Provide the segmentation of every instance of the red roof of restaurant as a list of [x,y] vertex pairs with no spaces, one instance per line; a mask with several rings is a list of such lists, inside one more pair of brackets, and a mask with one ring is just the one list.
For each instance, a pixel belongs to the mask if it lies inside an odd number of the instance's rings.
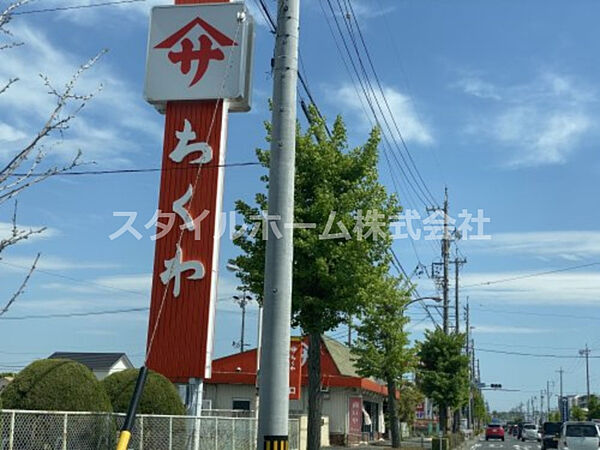
[[[370,378],[361,377],[357,372],[351,357],[350,349],[336,340],[323,336],[321,344],[321,359],[322,381],[323,387],[353,387],[386,396],[388,387]],[[241,353],[235,354],[214,360],[212,367],[212,377],[204,381],[209,384],[233,384],[256,385],[257,352],[255,348]],[[302,386],[308,386],[308,378],[306,361],[308,338],[303,341],[304,349],[302,363]]]

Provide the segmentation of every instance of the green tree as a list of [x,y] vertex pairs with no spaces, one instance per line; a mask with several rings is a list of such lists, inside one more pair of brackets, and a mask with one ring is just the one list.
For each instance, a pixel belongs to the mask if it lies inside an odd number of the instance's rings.
[[560,422],[560,412],[558,411],[551,411],[549,415],[549,421],[554,422]]
[[593,395],[591,395],[589,400],[588,407],[588,415],[587,419],[589,420],[596,419],[600,419],[600,402],[597,396]]
[[574,405],[571,409],[570,416],[571,414],[571,419],[577,421],[583,421],[587,419],[587,412],[582,408],[576,405]]
[[[178,392],[174,385],[165,376],[149,370],[138,410],[139,414],[154,414],[181,415],[185,414],[185,409]],[[138,374],[138,369],[129,369],[110,375],[101,382],[111,401],[114,412],[127,412],[130,401],[132,397]]]
[[410,293],[401,287],[401,280],[386,275],[376,283],[369,287],[370,300],[365,307],[364,313],[361,317],[361,323],[357,328],[358,335],[355,345],[352,350],[357,357],[355,361],[358,372],[361,376],[372,377],[385,380],[388,391],[388,420],[390,425],[392,448],[400,448],[400,433],[396,398],[398,385],[402,380],[403,375],[413,367],[415,357],[414,350],[408,348],[409,341],[405,326],[409,320],[403,313],[410,298]]
[[486,407],[485,401],[483,395],[479,389],[472,389],[473,403],[473,416],[476,423],[476,429],[481,430],[482,426],[490,421],[490,417]]
[[441,427],[445,433],[448,429],[448,408],[458,408],[465,404],[468,399],[469,385],[469,357],[462,352],[464,345],[465,338],[464,334],[446,334],[439,328],[434,331],[425,331],[425,341],[419,343],[418,357],[420,362],[419,373],[419,382],[421,390],[438,405]]
[[3,407],[9,409],[68,411],[112,411],[111,404],[106,393],[91,371],[82,364],[70,360],[54,359],[46,359],[35,361],[22,370],[8,386],[3,390],[1,395]]
[[[320,429],[322,404],[320,354],[321,335],[360,312],[368,297],[366,288],[389,271],[389,248],[392,242],[387,222],[401,211],[396,201],[378,181],[378,145],[380,138],[378,130],[373,130],[364,146],[348,149],[346,127],[339,116],[334,123],[331,138],[327,133],[322,119],[312,109],[310,125],[304,134],[298,127],[296,147],[295,200],[295,223],[316,224],[318,229],[296,229],[294,233],[293,297],[292,325],[301,327],[309,336],[308,370],[309,374],[308,399],[309,410],[308,429],[308,449],[313,450],[320,449]],[[242,269],[238,276],[246,287],[261,299],[263,291],[265,253],[265,241],[259,235],[244,234],[233,242],[242,249],[242,254],[231,261]],[[263,191],[255,195],[256,206],[251,206],[243,201],[236,202],[236,209],[243,217],[246,225],[256,226],[256,217],[268,209],[267,197]],[[269,165],[269,152],[259,149],[256,156],[265,168]],[[271,126],[267,123],[267,141],[270,141]],[[378,222],[379,230],[369,226],[369,222]],[[260,179],[267,185],[268,177],[264,176]],[[341,237],[331,238],[337,232]]]
[[398,401],[398,418],[400,422],[407,423],[409,427],[413,427],[416,417],[416,410],[418,405],[425,401],[425,396],[414,383],[404,380],[400,386],[399,390],[400,394],[400,397]]

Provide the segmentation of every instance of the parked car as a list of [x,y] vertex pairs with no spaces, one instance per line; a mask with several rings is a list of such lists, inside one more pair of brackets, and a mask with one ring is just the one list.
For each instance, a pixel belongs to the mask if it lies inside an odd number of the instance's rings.
[[556,448],[558,444],[558,440],[560,435],[562,424],[561,422],[545,422],[542,427],[542,433],[541,450]]
[[537,425],[531,423],[527,423],[522,425],[521,439],[522,441],[531,440],[539,441],[540,437],[538,431]]
[[599,424],[592,422],[583,422],[567,421],[562,426],[560,436],[558,443],[558,450],[598,450],[600,443],[600,433]]
[[500,424],[494,423],[492,423],[488,425],[486,429],[485,436],[486,441],[490,439],[500,439],[504,441],[505,434],[504,429]]

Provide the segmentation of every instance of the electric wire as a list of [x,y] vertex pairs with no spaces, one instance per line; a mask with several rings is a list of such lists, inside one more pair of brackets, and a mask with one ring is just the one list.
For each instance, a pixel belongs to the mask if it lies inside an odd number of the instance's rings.
[[472,284],[463,286],[463,288],[467,288],[483,286],[488,286],[490,285],[508,282],[524,279],[531,278],[553,274],[585,268],[593,266],[600,265],[600,262],[593,262],[584,264],[566,267],[564,268],[546,271],[506,278],[477,283]]
[[115,1],[110,1],[94,3],[82,5],[69,5],[60,7],[56,7],[33,10],[27,10],[12,12],[11,15],[23,15],[41,13],[83,9],[108,6],[116,6],[126,4],[146,2],[146,0],[113,0]]

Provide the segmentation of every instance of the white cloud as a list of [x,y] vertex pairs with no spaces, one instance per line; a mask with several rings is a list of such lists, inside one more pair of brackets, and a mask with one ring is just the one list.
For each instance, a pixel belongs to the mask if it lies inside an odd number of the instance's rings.
[[597,96],[595,90],[582,82],[563,75],[546,72],[530,82],[505,86],[496,85],[478,76],[468,75],[460,79],[455,85],[466,94],[489,102],[488,114],[479,114],[469,122],[465,128],[468,134],[488,137],[498,142],[510,152],[502,164],[511,168],[558,164],[564,164],[576,150],[581,142],[594,128],[591,107]]
[[0,123],[0,142],[12,142],[20,140],[25,138],[26,134],[20,130],[17,129],[12,126],[5,123]]
[[553,332],[553,329],[538,328],[518,326],[500,325],[481,325],[477,324],[474,328],[474,334],[508,334],[512,335],[517,334],[539,334]]
[[[509,304],[556,305],[565,307],[586,306],[600,306],[600,299],[597,294],[600,290],[600,276],[598,271],[579,271],[555,273],[524,278],[520,278],[527,275],[534,275],[542,270],[526,272],[487,272],[471,273],[465,272],[462,276],[462,289],[465,294],[475,298],[482,299],[482,303],[504,305]],[[508,279],[519,278],[510,281],[504,281],[500,283],[487,284],[485,283]]]
[[[75,260],[71,260],[59,257],[46,255],[42,254],[36,268],[43,270],[50,271],[85,270],[102,270],[113,269],[119,266],[113,264],[91,261]],[[33,253],[29,256],[2,256],[2,260],[4,271],[17,272],[23,273],[29,269],[35,258],[35,254]]]
[[[384,112],[385,119],[381,119],[383,127],[387,123],[393,131],[392,136],[396,141],[400,141],[400,136],[396,132],[394,122],[397,124],[404,140],[408,142],[415,142],[421,144],[431,144],[434,140],[429,127],[420,120],[409,98],[397,90],[391,87],[384,87],[383,90],[392,114],[388,113],[387,107],[383,96],[378,92],[375,99],[381,106]],[[331,95],[330,100],[335,102],[342,107],[350,111],[360,122],[363,129],[368,129],[372,127],[371,117],[371,113],[361,101],[362,96],[357,95],[356,91],[352,85],[345,84],[338,88],[331,90]]]
[[[99,87],[104,86],[72,123],[61,141],[58,136],[51,137],[45,144],[48,153],[59,157],[61,161],[69,161],[80,148],[84,154],[84,160],[100,162],[114,167],[127,164],[132,153],[141,152],[140,141],[147,139],[159,143],[162,138],[162,128],[159,115],[142,100],[137,88],[128,85],[122,78],[122,74],[110,67],[109,58],[104,57],[78,80],[76,94],[87,94],[97,92]],[[47,75],[53,85],[60,89],[71,77],[80,65],[93,55],[83,57],[68,53],[57,46],[51,37],[38,28],[33,29],[25,22],[15,21],[10,27],[17,40],[25,42],[23,46],[3,51],[0,69],[0,80],[18,76],[19,80],[0,96],[0,102],[3,106],[0,121],[6,126],[5,130],[18,130],[18,137],[33,136],[47,119],[55,104],[55,99],[48,92],[38,74]],[[5,134],[0,127],[0,139]],[[78,107],[80,103],[74,102],[73,107]]]
[[[58,230],[54,228],[46,228],[45,232],[32,234],[29,238],[25,240],[19,241],[19,244],[30,243],[35,242],[41,239],[47,239],[55,237],[60,234]],[[10,237],[12,233],[13,224],[9,222],[0,222],[0,240],[2,240]],[[42,226],[36,225],[31,225],[17,224],[17,228],[24,231],[27,230],[37,230],[42,228]]]
[[466,240],[463,245],[470,251],[532,256],[542,259],[557,258],[569,261],[578,261],[600,257],[600,231],[582,231],[568,230],[566,231],[539,231],[504,233],[494,233],[489,241]]

